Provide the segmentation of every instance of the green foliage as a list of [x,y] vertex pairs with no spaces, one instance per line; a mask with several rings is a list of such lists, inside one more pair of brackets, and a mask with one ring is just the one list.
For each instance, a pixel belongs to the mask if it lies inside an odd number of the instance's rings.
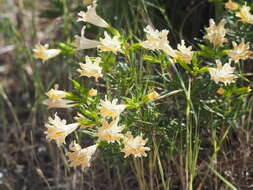
[[[28,104],[33,111],[43,102],[45,92],[52,87],[54,83],[60,83],[60,87],[68,94],[63,98],[71,101],[75,106],[67,111],[60,111],[51,108],[50,115],[57,111],[63,115],[69,122],[78,122],[80,126],[77,131],[66,139],[67,145],[74,137],[84,149],[88,144],[98,144],[98,155],[110,162],[105,168],[115,169],[126,164],[128,170],[132,163],[146,163],[138,169],[144,173],[142,177],[136,171],[137,180],[140,186],[142,179],[145,183],[144,188],[150,184],[147,178],[157,181],[156,187],[151,185],[154,190],[160,187],[164,189],[198,189],[206,183],[205,188],[215,189],[215,185],[208,184],[207,179],[217,184],[219,179],[232,189],[236,188],[223,175],[224,171],[220,170],[219,160],[222,156],[232,154],[232,148],[225,154],[225,146],[230,143],[231,137],[239,138],[238,130],[244,131],[245,124],[250,111],[249,101],[252,95],[251,88],[251,73],[252,67],[247,59],[231,63],[235,69],[234,73],[237,77],[234,83],[226,84],[221,81],[216,83],[210,75],[210,68],[217,68],[215,60],[220,60],[224,66],[230,58],[227,53],[233,48],[231,41],[242,42],[242,38],[252,46],[252,25],[241,22],[235,15],[235,11],[228,11],[223,8],[223,1],[216,0],[208,1],[216,4],[210,8],[205,8],[202,0],[192,7],[188,0],[173,1],[169,4],[164,0],[145,0],[121,1],[117,0],[105,2],[98,1],[97,13],[112,25],[106,28],[98,28],[90,24],[86,25],[85,37],[90,39],[97,40],[104,37],[103,32],[107,31],[110,36],[119,36],[122,51],[116,53],[90,50],[77,50],[73,43],[75,35],[80,35],[80,30],[84,24],[76,22],[76,16],[79,11],[86,9],[83,4],[67,0],[53,0],[48,2],[48,6],[41,11],[40,18],[51,20],[57,20],[57,32],[55,42],[49,47],[60,49],[61,53],[58,57],[51,60],[46,64],[41,65],[39,60],[33,68],[33,75],[24,77],[30,83],[30,76],[36,92],[28,97],[34,97],[35,102]],[[146,33],[142,31],[146,24],[152,24],[160,31],[167,28],[170,30],[169,39],[171,47],[175,50],[179,39],[185,39],[187,46],[190,42],[193,49],[190,65],[182,56],[171,57],[162,49],[151,50],[143,47],[142,43],[146,38]],[[116,118],[102,115],[101,106],[106,96],[110,102],[118,98],[117,104],[122,104],[126,106],[125,110],[119,116],[120,120],[118,125],[124,125],[124,130],[120,133],[125,137],[112,143],[93,136],[102,126],[104,121],[111,123]],[[224,17],[228,23],[224,26],[228,29],[226,36],[228,42],[214,47],[210,41],[202,38],[204,31],[202,27],[207,26],[208,11],[215,9],[216,24]],[[22,35],[11,23],[8,19],[2,19],[0,23],[0,31],[4,31],[3,37],[11,42],[18,44],[17,49],[20,54],[19,61],[36,62],[32,55],[32,48],[28,49]],[[152,151],[147,151],[147,158],[135,158],[134,153],[125,159],[122,150],[125,146],[123,142],[130,130],[134,138],[142,134],[144,139],[148,139],[144,147],[150,147]],[[93,77],[80,76],[76,69],[80,69],[79,63],[84,63],[87,55],[91,56],[91,61],[95,61],[95,57],[101,57],[99,65],[102,69],[103,76],[97,80]],[[69,151],[66,145],[57,161],[66,165],[65,176],[69,175],[70,171],[63,153]],[[201,18],[194,13],[203,7],[207,16]],[[92,87],[98,90],[98,94],[93,96],[89,92]],[[157,97],[153,98],[149,95],[154,91],[158,93]],[[36,110],[31,115],[37,115]],[[94,162],[94,169],[98,163]],[[48,115],[43,113],[43,118]]]

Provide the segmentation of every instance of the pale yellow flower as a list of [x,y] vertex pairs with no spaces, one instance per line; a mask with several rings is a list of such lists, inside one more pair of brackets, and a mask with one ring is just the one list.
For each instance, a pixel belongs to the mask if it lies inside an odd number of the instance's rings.
[[111,103],[107,98],[107,96],[105,96],[105,101],[101,100],[100,102],[101,106],[99,107],[100,113],[102,116],[107,117],[105,116],[112,117],[113,119],[117,117],[123,112],[126,107],[125,105],[121,104],[117,105],[118,99],[113,99],[113,100]]
[[82,170],[83,169],[87,167],[90,167],[90,162],[92,157],[96,151],[97,147],[97,145],[93,145],[82,149],[80,145],[74,142],[75,143],[71,144],[69,148],[72,151],[67,153],[68,159],[69,157],[70,166],[73,167],[81,166]]
[[231,0],[230,0],[226,3],[225,4],[225,8],[231,10],[237,10],[239,8],[238,4],[234,2]]
[[176,56],[176,51],[168,44],[164,44],[163,49],[162,49],[164,53],[168,55],[169,56],[173,57],[174,59]]
[[161,96],[154,90],[152,92],[148,93],[148,95],[147,96],[149,100],[153,100],[158,98],[159,97]]
[[225,93],[225,89],[223,88],[219,88],[216,92],[217,94],[222,95]]
[[50,89],[49,91],[45,93],[49,98],[54,100],[61,99],[67,96],[69,94],[67,92],[60,90],[54,89]]
[[34,54],[34,57],[37,59],[42,59],[43,63],[44,62],[56,56],[60,53],[60,50],[58,49],[49,49],[48,50],[49,46],[48,44],[43,45],[39,44],[37,44],[33,50]]
[[227,23],[225,19],[222,19],[218,25],[216,27],[216,25],[213,19],[210,19],[209,22],[209,27],[205,29],[207,33],[204,37],[204,39],[206,39],[210,41],[214,46],[221,45],[226,42],[227,42],[227,38],[226,40],[225,36],[228,30],[224,27],[226,23]]
[[84,36],[85,30],[86,27],[84,25],[81,31],[81,36],[76,35],[75,38],[75,40],[73,44],[76,48],[77,46],[77,50],[89,49],[93,48],[97,48],[97,46],[101,43],[98,41],[89,39]]
[[100,141],[106,141],[114,143],[114,142],[119,140],[123,138],[123,134],[121,134],[121,133],[124,128],[124,126],[118,126],[119,118],[118,116],[117,118],[110,123],[109,123],[105,120],[103,121],[102,126],[103,127],[99,127],[97,133],[94,134],[94,136],[99,138]]
[[240,18],[240,21],[245,22],[243,23],[253,24],[253,16],[250,12],[250,7],[249,7],[245,5],[243,5],[243,6],[237,13],[236,11],[236,16]]
[[92,89],[89,90],[88,93],[89,96],[96,96],[97,94],[97,90],[92,88]]
[[188,64],[191,64],[192,59],[194,52],[192,50],[192,46],[187,47],[185,46],[185,42],[186,41],[182,40],[180,45],[179,43],[177,46],[178,51],[176,51],[176,58],[183,61]]
[[125,155],[124,158],[132,154],[135,157],[140,157],[144,156],[145,157],[147,155],[145,151],[150,151],[150,149],[149,147],[145,147],[145,145],[147,141],[147,139],[145,140],[143,139],[142,134],[134,138],[130,131],[128,132],[123,139],[124,148],[120,151],[126,154]]
[[101,63],[101,58],[97,57],[94,62],[91,60],[89,56],[86,56],[85,59],[85,64],[81,63],[79,64],[81,68],[82,69],[77,69],[77,70],[80,74],[80,76],[94,77],[96,80],[97,82],[98,78],[99,78],[103,76],[102,72],[102,68],[99,65],[100,61]]
[[105,37],[104,38],[100,38],[100,42],[101,44],[97,46],[99,50],[103,52],[104,51],[111,51],[115,54],[119,53],[117,52],[122,52],[121,47],[121,42],[119,40],[119,36],[115,35],[112,39],[109,35],[105,30],[104,35]]
[[47,99],[43,101],[43,104],[47,105],[49,109],[52,108],[68,108],[73,107],[76,105],[72,103],[74,102],[73,101],[65,99],[59,99],[55,100],[51,99]]
[[45,93],[48,97],[48,99],[44,100],[43,103],[44,104],[48,106],[50,108],[66,108],[75,106],[75,104],[73,104],[73,101],[65,99],[62,98],[65,98],[68,94],[68,93],[64,91],[55,89],[52,89],[50,90],[46,93]]
[[234,41],[232,42],[233,46],[233,49],[232,50],[228,50],[228,55],[233,61],[238,62],[239,62],[240,59],[244,60],[249,58],[252,54],[253,52],[248,49],[250,49],[249,42],[245,44],[244,39],[243,39],[241,43],[239,45],[235,42]]
[[55,140],[58,145],[65,144],[65,138],[71,133],[76,130],[79,124],[78,123],[68,124],[67,126],[66,121],[65,119],[61,120],[61,118],[57,116],[57,112],[56,114],[55,112],[54,119],[50,117],[47,119],[49,120],[48,123],[45,124],[45,126],[47,129],[47,131],[45,133],[47,134],[46,139],[50,141],[53,140]]
[[231,60],[230,59],[228,64],[227,62],[223,67],[220,60],[216,60],[216,62],[217,68],[209,68],[210,76],[211,74],[211,79],[215,81],[215,83],[217,83],[221,82],[225,84],[226,85],[232,83],[234,83],[237,77],[234,73],[235,67],[231,67],[230,64],[231,64]]
[[103,19],[99,16],[97,15],[96,11],[96,7],[97,5],[95,1],[93,4],[94,5],[91,5],[87,7],[87,11],[86,12],[82,11],[78,13],[78,16],[81,17],[77,19],[78,22],[82,21],[85,22],[101,27],[105,28],[110,26],[109,25],[104,19]]
[[169,32],[170,31],[166,30],[159,31],[156,29],[152,29],[154,28],[149,25],[144,29],[144,32],[146,32],[146,36],[147,40],[142,42],[141,44],[143,48],[151,50],[163,50],[164,52],[170,56],[174,56],[175,55],[174,51],[169,44],[167,37]]

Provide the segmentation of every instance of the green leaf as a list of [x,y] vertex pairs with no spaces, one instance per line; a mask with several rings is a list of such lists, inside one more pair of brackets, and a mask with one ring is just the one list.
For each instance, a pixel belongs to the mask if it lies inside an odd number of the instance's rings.
[[80,90],[81,86],[76,80],[71,80],[73,86],[75,90]]
[[146,55],[143,56],[144,61],[146,61],[152,63],[160,63],[161,65],[161,60],[158,59],[152,56]]
[[242,88],[236,88],[231,90],[232,93],[240,95],[244,94],[248,94],[251,90],[250,87],[244,87]]
[[65,43],[61,42],[60,42],[56,44],[59,46],[57,47],[61,50],[61,54],[66,55],[71,55],[75,54],[75,47]]

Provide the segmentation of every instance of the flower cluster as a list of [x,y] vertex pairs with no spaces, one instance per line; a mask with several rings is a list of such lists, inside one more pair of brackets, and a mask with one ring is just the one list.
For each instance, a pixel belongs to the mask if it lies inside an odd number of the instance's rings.
[[[138,157],[146,156],[151,149],[146,146],[148,140],[143,137],[143,131],[137,129],[135,134],[122,118],[122,114],[126,114],[132,102],[135,108],[141,106],[146,103],[151,105],[153,101],[162,100],[166,95],[161,95],[154,90],[150,91],[144,95],[131,102],[130,98],[126,97],[118,99],[113,90],[109,93],[104,95],[104,99],[100,98],[100,94],[104,93],[108,90],[99,90],[108,84],[99,84],[102,80],[106,81],[110,71],[107,67],[106,59],[107,55],[121,57],[132,67],[130,58],[131,52],[136,47],[154,51],[153,53],[164,56],[156,62],[167,62],[162,66],[172,65],[176,69],[180,66],[188,72],[186,73],[193,76],[194,80],[198,80],[197,75],[201,75],[211,82],[214,87],[219,85],[219,89],[215,92],[220,95],[224,95],[226,91],[238,78],[236,71],[236,65],[242,61],[251,58],[253,53],[250,49],[250,44],[243,39],[236,39],[236,41],[229,41],[229,31],[225,26],[228,22],[223,18],[217,25],[213,19],[209,19],[209,27],[205,27],[206,33],[203,37],[205,46],[204,48],[208,53],[195,50],[183,40],[173,48],[168,39],[169,30],[163,30],[160,31],[149,25],[144,28],[146,39],[133,45],[127,43],[123,36],[115,29],[110,26],[104,19],[97,15],[96,10],[97,5],[95,1],[84,1],[85,4],[89,4],[86,11],[82,11],[78,13],[77,22],[88,23],[100,27],[104,30],[104,38],[99,37],[95,40],[85,37],[85,32],[86,26],[82,26],[81,32],[80,36],[76,35],[73,44],[77,51],[94,48],[99,52],[99,56],[93,57],[85,56],[77,66],[76,73],[80,76],[81,80],[88,80],[89,85],[99,85],[90,89],[78,87],[83,85],[81,84],[75,85],[78,95],[66,91],[60,90],[57,87],[46,92],[47,99],[42,102],[50,108],[64,108],[77,107],[78,112],[74,123],[68,125],[66,120],[61,118],[55,113],[54,118],[50,117],[45,125],[47,129],[46,133],[46,137],[49,141],[54,140],[59,146],[65,144],[65,140],[70,133],[81,131],[87,132],[95,141],[94,145],[84,148],[75,142],[70,145],[68,155],[70,166],[81,166],[81,168],[89,167],[93,156],[102,143],[101,142],[106,141],[108,145],[114,142],[123,154],[125,158],[129,156]],[[238,10],[238,12],[234,12],[243,22],[253,24],[253,17],[250,12],[250,8],[245,5],[239,10],[239,5],[229,0],[225,5],[226,9],[232,10],[228,13]],[[35,46],[34,53],[35,58],[40,59],[44,62],[58,55],[61,51],[57,49],[48,49],[48,45],[43,46],[39,44]],[[130,101],[129,106],[122,103],[121,99]],[[199,61],[199,56],[206,56],[210,62],[205,59]],[[155,89],[148,84],[144,89]],[[210,76],[201,74],[207,72]],[[226,47],[234,46],[230,49]],[[212,56],[208,57],[209,52]]]
[[[116,143],[123,147],[121,152],[125,153],[125,157],[132,155],[136,157],[146,156],[146,152],[151,149],[145,146],[146,142],[141,135],[134,137],[132,136],[130,131],[125,130],[125,126],[120,124],[120,116],[126,108],[126,104],[118,104],[118,99],[114,98],[111,102],[106,95],[104,100],[101,99],[99,104],[97,107],[98,120],[92,124],[83,124],[83,121],[88,119],[80,112],[78,112],[76,117],[74,117],[75,123],[67,124],[66,120],[61,118],[55,113],[54,118],[50,117],[45,125],[47,129],[46,133],[46,137],[49,141],[54,140],[59,146],[66,143],[65,142],[66,137],[75,131],[92,129],[90,132],[91,136],[98,140],[95,144],[82,149],[81,145],[74,142],[69,146],[69,151],[67,155],[70,165],[74,167],[79,166],[82,168],[89,167],[93,156],[101,141],[106,141],[109,143]],[[86,38],[85,33],[86,26],[83,26],[81,30],[81,36],[76,35],[73,44],[78,52],[85,49],[96,48],[101,52],[111,52],[116,55],[119,53],[123,53],[122,48],[122,42],[118,34],[111,37],[106,30],[104,33],[104,38],[100,38],[99,41]],[[79,73],[80,77],[84,76],[89,78],[94,77],[97,83],[99,78],[103,78],[103,74],[102,59],[99,57],[93,57],[85,56],[85,63],[79,63],[79,67],[76,71]],[[50,108],[67,108],[81,105],[68,98],[72,95],[65,91],[60,90],[57,88],[49,90],[46,94],[48,98],[43,102]],[[110,28],[109,24],[103,19],[96,14],[96,1],[93,1],[93,4],[88,6],[86,12],[82,11],[78,13],[78,17],[77,22],[83,22],[92,24],[104,28]],[[51,52],[55,52],[57,50],[47,50],[48,46],[36,46],[35,54],[35,58],[40,58],[45,61],[53,57]],[[97,89],[92,88],[87,91],[90,101],[97,96]],[[159,94],[155,92],[148,94],[149,100],[157,98]],[[166,38],[166,32],[160,38]],[[88,1],[83,3],[91,4]]]

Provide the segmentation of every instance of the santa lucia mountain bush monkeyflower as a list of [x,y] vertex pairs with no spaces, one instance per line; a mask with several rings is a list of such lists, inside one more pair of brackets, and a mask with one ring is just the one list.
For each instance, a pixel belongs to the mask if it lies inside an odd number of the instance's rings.
[[94,134],[94,136],[99,138],[99,140],[104,141],[115,143],[113,142],[118,141],[124,137],[122,133],[121,133],[124,128],[124,126],[118,126],[119,118],[118,116],[117,118],[110,123],[109,123],[105,120],[103,121],[102,126],[103,127],[99,127],[97,133]]
[[234,2],[231,0],[230,0],[226,3],[225,4],[225,8],[231,10],[237,10],[239,8],[238,4]]
[[216,60],[216,63],[217,67],[215,68],[209,68],[210,76],[211,74],[211,79],[215,81],[215,83],[217,83],[221,82],[225,84],[226,85],[232,83],[234,83],[237,76],[234,74],[233,73],[235,69],[235,68],[230,66],[231,62],[231,60],[227,63],[222,66],[222,64],[220,60]]
[[96,0],[83,0],[83,3],[86,5],[90,5],[91,4]]
[[109,25],[104,19],[103,19],[97,15],[96,11],[96,7],[97,5],[95,0],[93,3],[94,4],[87,7],[87,11],[86,12],[82,11],[78,13],[78,17],[79,16],[81,17],[77,19],[77,22],[85,22],[101,27],[105,28],[110,26]]
[[237,43],[233,41],[232,44],[233,44],[233,48],[232,50],[228,50],[227,53],[230,58],[235,62],[239,62],[239,60],[244,60],[249,58],[253,58],[251,57],[253,52],[248,49],[250,49],[249,42],[245,44],[244,40],[243,38],[240,44],[237,44]]
[[49,98],[43,101],[43,103],[49,107],[47,108],[67,108],[75,106],[73,103],[73,101],[67,99],[63,99],[69,94],[66,92],[61,90],[57,90],[57,88],[53,89],[52,89],[47,92],[46,95]]
[[81,30],[81,36],[75,35],[75,40],[73,44],[76,48],[77,46],[77,50],[82,50],[86,49],[97,48],[97,46],[101,43],[98,41],[89,39],[84,36],[85,32],[85,28],[87,27],[83,26]]
[[119,53],[117,52],[122,52],[121,47],[121,42],[119,40],[119,36],[114,36],[112,39],[109,35],[105,30],[104,34],[104,38],[100,38],[100,45],[97,46],[98,48],[101,52],[106,51],[111,51],[115,54]]
[[58,56],[56,55],[60,54],[60,50],[58,49],[49,49],[49,45],[47,44],[43,45],[39,44],[37,44],[33,50],[34,54],[34,57],[37,59],[42,59],[43,63],[44,62],[52,58]]
[[76,48],[77,46],[77,50],[81,50],[88,49],[97,48],[102,52],[107,51],[111,51],[115,54],[119,53],[117,52],[122,52],[121,45],[122,44],[120,40],[119,39],[120,37],[116,35],[112,37],[110,37],[108,33],[105,30],[104,35],[105,36],[104,38],[100,38],[100,41],[92,40],[85,37],[84,38],[85,27],[84,25],[81,31],[81,36],[76,35],[75,37],[75,41],[73,44]]
[[177,49],[175,52],[176,55],[175,58],[183,61],[188,64],[191,64],[192,59],[194,52],[193,53],[192,48],[191,46],[187,47],[185,46],[185,42],[186,41],[182,40],[180,45],[179,43],[177,46],[178,51]]
[[[166,129],[160,127],[158,118],[157,125],[151,120],[159,115],[166,115],[159,106],[168,100],[163,98],[171,95],[166,86],[171,86],[175,91],[185,89],[188,84],[193,88],[197,86],[204,89],[208,80],[214,93],[222,98],[226,96],[226,92],[236,87],[238,78],[234,71],[238,69],[239,77],[241,71],[238,65],[246,59],[251,58],[250,44],[241,39],[241,43],[231,42],[227,34],[229,30],[226,26],[227,21],[223,19],[217,24],[211,18],[204,37],[203,49],[198,50],[186,45],[184,39],[173,49],[170,45],[168,38],[169,30],[160,31],[148,25],[144,29],[145,38],[140,43],[132,44],[127,42],[128,37],[121,35],[119,31],[111,27],[104,19],[97,15],[96,10],[97,5],[93,0],[93,4],[87,7],[87,11],[80,11],[77,20],[80,24],[87,23],[102,27],[103,33],[94,40],[86,38],[85,33],[86,26],[82,26],[81,35],[76,35],[74,42],[78,56],[72,58],[77,60],[75,69],[79,75],[82,82],[72,80],[74,88],[73,92],[68,92],[56,89],[49,90],[46,94],[48,98],[43,102],[50,108],[64,108],[73,107],[77,112],[74,123],[68,125],[66,120],[59,117],[56,113],[54,118],[50,117],[45,125],[47,129],[47,140],[54,140],[59,145],[65,144],[65,139],[75,131],[77,135],[80,131],[88,134],[94,141],[94,145],[82,148],[80,139],[80,144],[72,143],[67,154],[71,166],[84,168],[89,167],[94,154],[99,147],[114,145],[125,158],[131,156],[135,158],[145,156],[151,150],[148,146],[152,138],[146,139],[143,136],[154,134],[158,136],[162,130],[162,134],[167,134]],[[130,73],[132,72],[138,75],[140,58],[147,56],[143,52],[151,54],[151,60],[158,64],[152,72],[152,81],[149,72],[142,72],[143,76],[141,80]],[[49,51],[48,46],[38,45],[34,50],[34,57],[45,61],[59,54],[60,50]],[[235,14],[244,22],[250,23],[252,18],[248,8],[243,7]],[[98,52],[98,56],[90,57],[81,51],[93,48]],[[225,6],[232,11],[237,9],[231,0]],[[166,73],[172,65],[176,73],[168,77]],[[175,75],[185,70],[180,78],[180,84],[175,79]],[[120,69],[119,64],[124,65],[125,73]],[[147,89],[159,89],[159,93],[154,90],[147,93]],[[153,62],[144,61],[148,68]],[[133,124],[144,124],[140,127],[132,127]],[[210,61],[215,62],[215,66],[209,66]],[[165,84],[161,87],[155,85],[161,82]],[[151,103],[159,98],[158,104]],[[189,93],[197,93],[195,89]],[[192,97],[196,94],[190,94],[188,98]],[[224,85],[217,90],[217,86]],[[146,51],[137,51],[141,48]],[[155,126],[159,132],[156,134]],[[146,71],[146,65],[142,68]],[[119,91],[119,85],[123,90]],[[208,98],[210,91],[206,93]],[[122,103],[122,99],[128,103]],[[153,124],[155,127],[147,127]],[[193,83],[199,81],[198,85]],[[226,59],[230,62],[225,63]],[[82,62],[85,57],[85,63]],[[173,64],[177,62],[181,64]]]
[[55,112],[54,119],[51,117],[48,118],[48,124],[47,122],[45,126],[47,129],[46,133],[47,135],[46,137],[49,141],[54,140],[55,140],[58,145],[65,144],[65,138],[71,133],[76,130],[79,125],[78,123],[68,124],[68,126],[66,120],[63,119],[63,120],[59,117],[58,116]]
[[204,37],[204,39],[206,39],[210,41],[213,45],[215,47],[219,45],[223,45],[228,40],[225,37],[225,36],[228,31],[224,26],[226,25],[227,21],[224,19],[223,18],[217,26],[212,18],[211,20],[210,18],[209,23],[209,27],[205,28],[205,29],[207,33]]
[[132,154],[134,157],[138,157],[147,156],[146,151],[150,151],[150,149],[149,147],[145,147],[145,145],[147,141],[143,139],[142,134],[138,136],[134,137],[133,136],[131,133],[132,132],[127,132],[123,140],[124,148],[120,151],[126,154],[125,155],[124,157],[127,157]]
[[237,13],[236,11],[236,16],[240,18],[240,21],[248,24],[253,24],[253,16],[250,12],[250,7],[245,5],[243,5],[243,6]]
[[100,100],[100,102],[101,106],[99,107],[100,113],[102,116],[107,117],[112,117],[114,119],[120,115],[124,110],[126,107],[126,105],[122,104],[117,105],[118,99],[113,99],[113,100],[111,103],[107,98],[107,96],[105,96],[105,102],[104,100]]
[[159,93],[158,93],[154,90],[150,92],[147,94],[148,99],[152,101],[153,100],[158,99],[156,98],[160,97]]
[[92,89],[89,90],[88,93],[89,96],[96,96],[97,94],[97,90],[92,88]]
[[69,145],[70,152],[67,153],[68,159],[69,157],[70,166],[72,167],[81,166],[82,169],[87,168],[85,167],[90,167],[90,162],[94,153],[96,152],[97,146],[98,145],[93,145],[82,149],[80,145],[75,142],[71,142],[73,143]]
[[144,31],[146,34],[146,36],[147,40],[142,42],[141,41],[141,46],[146,49],[153,50],[160,50],[164,51],[167,55],[174,57],[175,57],[175,53],[174,51],[169,44],[167,37],[167,36],[169,32],[170,31],[166,30],[158,31],[157,29],[153,29],[153,27],[149,25],[144,29]]
[[79,63],[79,64],[81,68],[82,69],[77,69],[77,70],[80,74],[80,76],[94,77],[96,80],[97,82],[98,78],[99,78],[103,76],[102,72],[102,68],[98,65],[101,63],[101,58],[97,57],[96,59],[95,57],[94,63],[89,56],[86,56],[85,59],[85,64],[81,63]]

